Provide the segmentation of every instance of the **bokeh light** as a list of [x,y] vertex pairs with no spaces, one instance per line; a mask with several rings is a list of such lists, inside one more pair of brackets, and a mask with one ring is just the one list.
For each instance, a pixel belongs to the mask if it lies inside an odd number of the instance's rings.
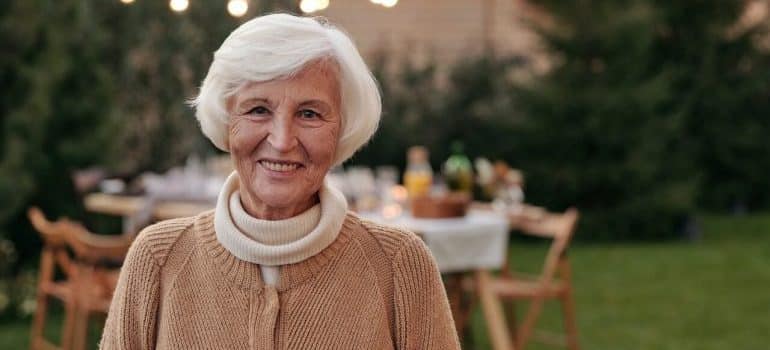
[[229,14],[235,17],[240,17],[246,14],[248,10],[248,2],[245,0],[230,0],[227,5],[227,9]]
[[184,11],[188,8],[189,4],[189,0],[170,0],[169,5],[170,9],[176,12],[180,12]]

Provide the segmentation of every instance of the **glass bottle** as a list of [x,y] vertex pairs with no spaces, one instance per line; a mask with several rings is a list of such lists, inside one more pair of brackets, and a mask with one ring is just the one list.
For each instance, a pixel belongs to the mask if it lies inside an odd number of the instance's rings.
[[445,161],[443,168],[443,172],[448,188],[452,191],[464,192],[472,194],[473,190],[473,179],[474,181],[472,165],[469,159],[464,153],[462,143],[456,141],[452,143],[452,155]]
[[404,174],[404,182],[409,198],[413,198],[428,195],[433,181],[433,172],[428,161],[428,152],[426,148],[422,146],[414,146],[409,148],[407,155],[407,167]]

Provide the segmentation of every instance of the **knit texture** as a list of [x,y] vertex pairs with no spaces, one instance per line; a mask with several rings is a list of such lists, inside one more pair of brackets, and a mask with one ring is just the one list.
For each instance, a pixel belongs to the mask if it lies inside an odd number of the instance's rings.
[[317,254],[299,262],[282,266],[276,286],[263,284],[259,265],[237,258],[216,239],[213,210],[196,217],[170,220],[149,227],[141,232],[132,246],[124,264],[106,323],[101,343],[103,349],[460,349],[446,296],[436,264],[422,241],[414,234],[361,220],[353,214],[348,214],[335,240]]
[[[313,222],[314,208],[304,215],[286,220],[271,222],[254,218],[250,220],[240,216],[240,224],[245,225],[246,231],[239,229],[232,217],[232,194],[238,191],[238,174],[234,171],[226,181],[218,197],[214,222],[217,240],[239,259],[261,265],[276,266],[297,263],[319,253],[335,240],[345,219],[347,204],[344,195],[325,181],[319,191],[320,203],[320,214],[317,221]],[[305,226],[302,230],[312,228],[309,232],[296,231],[296,226]]]
[[[229,196],[229,206],[217,206],[217,209],[229,209],[229,212],[215,212],[215,221],[232,219],[232,223],[236,229],[223,232],[219,232],[218,236],[225,235],[245,235],[255,241],[265,244],[260,251],[271,257],[282,258],[278,256],[282,252],[278,249],[271,249],[271,246],[278,246],[290,244],[299,240],[314,230],[320,221],[322,203],[317,204],[299,215],[283,220],[264,220],[253,217],[242,207],[239,191],[234,191]],[[261,264],[260,268],[263,280],[266,284],[273,285],[277,283],[279,272],[279,266],[272,266]],[[307,254],[312,255],[318,249],[310,244]],[[344,218],[345,212],[341,210],[334,213]],[[327,232],[335,237],[338,232]],[[223,186],[223,191],[229,187]],[[306,252],[297,252],[301,254],[306,254]],[[227,193],[220,197],[225,198]],[[290,255],[297,254],[291,251]],[[237,256],[236,252],[230,252]],[[332,228],[338,231],[339,228]],[[326,248],[322,245],[321,249]]]
[[[263,220],[252,216],[243,208],[239,192],[235,191],[230,195],[229,206],[229,212],[219,213],[215,212],[215,218],[217,215],[230,216],[235,226],[240,232],[232,232],[239,234],[244,234],[250,238],[267,246],[282,245],[297,241],[312,231],[317,226],[320,221],[321,213],[321,203],[317,204],[304,212],[290,218],[282,220]],[[344,218],[345,212],[341,210],[339,214]],[[334,235],[336,238],[336,231]]]

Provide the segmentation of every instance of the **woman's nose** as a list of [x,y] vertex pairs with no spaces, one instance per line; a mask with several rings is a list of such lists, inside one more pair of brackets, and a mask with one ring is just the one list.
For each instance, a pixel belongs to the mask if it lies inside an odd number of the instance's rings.
[[294,120],[290,116],[276,115],[272,123],[268,138],[268,141],[275,150],[282,152],[286,152],[290,151],[297,146],[298,142],[295,127],[293,124]]

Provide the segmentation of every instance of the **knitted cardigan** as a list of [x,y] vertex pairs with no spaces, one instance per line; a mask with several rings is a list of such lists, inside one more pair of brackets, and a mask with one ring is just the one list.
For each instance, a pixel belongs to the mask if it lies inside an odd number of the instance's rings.
[[110,309],[100,345],[104,349],[460,349],[447,299],[436,264],[423,242],[414,234],[364,221],[349,212],[337,238],[318,254],[297,263],[282,266],[277,286],[265,285],[261,278],[259,265],[237,259],[216,240],[212,210],[194,217],[169,220],[150,226],[141,232],[132,246],[124,263]]

